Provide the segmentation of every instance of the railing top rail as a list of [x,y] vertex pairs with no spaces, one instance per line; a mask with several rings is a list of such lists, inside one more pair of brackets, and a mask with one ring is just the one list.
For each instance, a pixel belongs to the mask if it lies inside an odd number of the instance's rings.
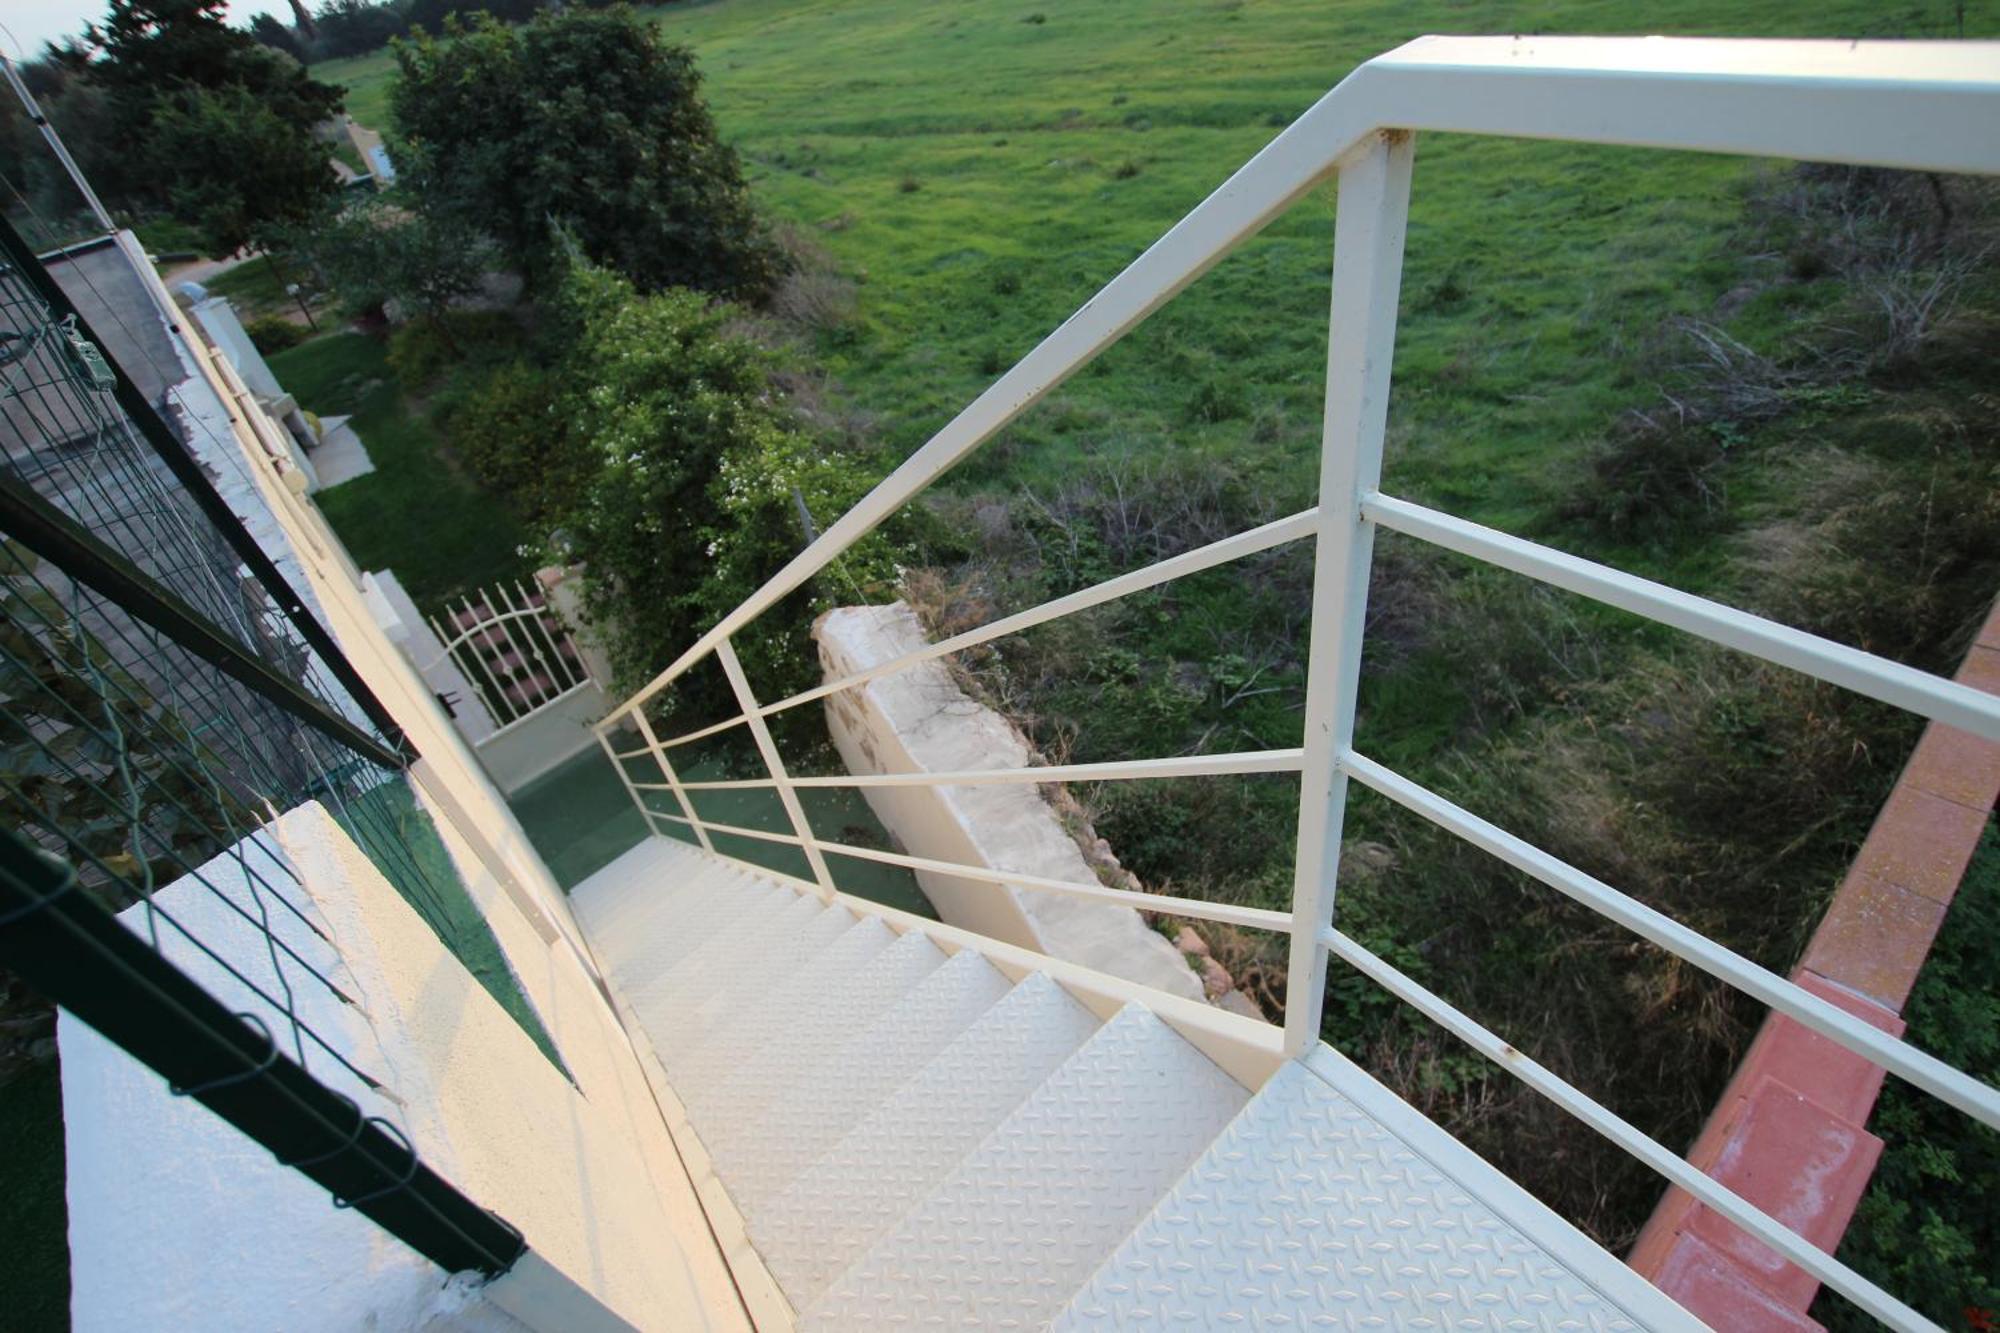
[[2000,174],[2000,43],[1664,38],[1422,37],[1361,65],[1266,146],[766,582],[604,720],[607,726],[632,711],[805,581],[1331,174],[1344,156],[1378,130],[1426,130],[1551,139],[1962,172]]

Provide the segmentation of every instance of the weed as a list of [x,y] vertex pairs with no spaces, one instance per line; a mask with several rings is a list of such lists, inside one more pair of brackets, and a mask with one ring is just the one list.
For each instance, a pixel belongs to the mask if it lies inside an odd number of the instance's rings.
[[1200,383],[1188,398],[1184,411],[1188,421],[1214,423],[1240,418],[1248,411],[1248,396],[1241,382],[1233,378],[1210,378]]

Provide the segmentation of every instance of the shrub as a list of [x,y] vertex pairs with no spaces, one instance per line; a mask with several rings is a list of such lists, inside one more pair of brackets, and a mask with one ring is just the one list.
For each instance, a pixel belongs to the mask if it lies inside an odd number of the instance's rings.
[[397,380],[408,390],[421,390],[433,385],[455,369],[466,366],[501,366],[517,358],[525,340],[519,326],[504,312],[453,312],[437,320],[408,323],[397,329],[389,340],[388,363]]
[[267,315],[251,320],[244,328],[252,343],[261,354],[269,356],[296,346],[305,341],[310,336],[306,329],[281,317]]
[[[578,263],[563,283],[556,310],[569,350],[558,372],[565,387],[559,402],[572,474],[543,524],[566,558],[583,561],[592,618],[605,627],[621,690],[637,687],[737,604],[804,546],[799,505],[826,522],[863,494],[871,478],[855,459],[804,434],[772,382],[772,353],[728,329],[733,312],[685,289],[641,295],[612,273]],[[738,651],[766,689],[802,689],[816,673],[807,630],[810,615],[830,603],[809,587],[737,638]],[[877,532],[848,551],[832,574],[843,595],[892,575],[899,552],[889,533]],[[736,710],[712,680],[669,699],[672,710]],[[823,737],[817,717],[800,712]]]
[[530,522],[564,509],[578,482],[564,414],[558,410],[559,382],[555,376],[519,360],[494,370],[442,409],[440,416],[452,452],[476,479],[500,493]]
[[467,224],[495,237],[519,269],[548,276],[562,270],[549,223],[558,222],[589,261],[612,268],[645,292],[678,285],[748,299],[763,299],[783,268],[782,257],[756,221],[736,152],[721,141],[700,91],[700,74],[688,49],[664,41],[655,26],[623,8],[614,11],[543,13],[528,25],[508,29],[485,17],[440,41],[423,34],[395,48],[399,74],[390,99],[396,131],[422,156],[437,198],[450,199]]

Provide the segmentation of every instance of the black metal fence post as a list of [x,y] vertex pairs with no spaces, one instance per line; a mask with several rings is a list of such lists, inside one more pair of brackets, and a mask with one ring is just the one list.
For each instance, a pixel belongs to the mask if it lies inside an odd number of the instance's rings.
[[520,1231],[469,1199],[425,1164],[400,1131],[324,1085],[279,1050],[270,1032],[230,1010],[90,899],[70,866],[36,850],[9,830],[0,829],[0,963],[165,1078],[175,1094],[191,1096],[333,1194],[335,1206],[358,1210],[449,1272],[505,1273],[527,1249]]

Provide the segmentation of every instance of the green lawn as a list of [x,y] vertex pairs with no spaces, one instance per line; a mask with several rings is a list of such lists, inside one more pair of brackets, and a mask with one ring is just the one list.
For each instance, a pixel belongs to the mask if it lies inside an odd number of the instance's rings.
[[309,67],[309,73],[316,81],[344,86],[348,89],[345,109],[347,114],[365,126],[383,131],[388,125],[388,86],[395,69],[394,57],[385,49],[362,56],[316,63]]
[[[647,10],[698,55],[720,131],[743,154],[761,209],[823,248],[858,291],[858,317],[807,349],[888,466],[918,446],[1357,64],[1422,32],[1949,36],[1961,30],[1955,4],[1564,0],[1535,3],[1223,0],[965,6],[934,0],[717,0]],[[1418,145],[1384,489],[1740,604],[1760,606],[1772,580],[1750,557],[1760,536],[1830,535],[1897,560],[1895,531],[1833,524],[1829,483],[1869,468],[1898,514],[1964,497],[1989,431],[1991,336],[1915,375],[1827,385],[1774,421],[1714,431],[1713,502],[1654,524],[1579,519],[1596,454],[1691,354],[1672,317],[1712,320],[1774,359],[1811,361],[1826,315],[1855,292],[1792,270],[1764,198],[1792,180],[1789,163],[1428,134]],[[1910,739],[1852,706],[1794,694],[1616,615],[1433,560],[1385,538],[1358,724],[1361,749],[1780,971],[1865,828]],[[1330,187],[1303,201],[947,477],[940,488],[956,532],[979,534],[970,498],[984,494],[1031,558],[978,534],[958,553],[987,561],[964,616],[972,624],[1140,564],[1084,542],[1066,555],[1022,497],[1086,484],[1117,459],[1191,489],[1217,476],[1255,498],[1232,511],[1286,512],[1312,502],[1318,448],[1332,223]],[[1342,884],[1342,927],[1670,1144],[1692,1136],[1761,1014],[1637,952],[1617,933],[1365,795],[1351,809],[1346,844],[1371,858]],[[996,679],[1036,742],[1074,762],[1298,744],[1304,681],[1302,563],[1231,567],[1004,646]],[[1552,1124],[1509,1084],[1337,968],[1326,1034],[1608,1244],[1627,1241],[1658,1195],[1658,1180],[1574,1126]],[[1078,789],[1119,856],[1156,888],[1277,907],[1289,900],[1296,784],[1225,779]],[[317,70],[348,82],[354,115],[386,129],[386,56]],[[1991,597],[1977,517],[1960,522],[1957,602]],[[1920,551],[1900,567],[1907,583],[1850,595],[1871,610],[1932,598]],[[1887,638],[1945,664],[1948,633]],[[1965,36],[2000,34],[2000,8],[1967,11]],[[1822,632],[1876,644],[1835,615]],[[1973,310],[2000,309],[1987,278]]]
[[345,331],[323,337],[268,358],[275,375],[305,408],[321,416],[349,413],[377,471],[317,494],[316,500],[356,561],[366,570],[392,569],[420,608],[433,608],[450,596],[500,579],[527,575],[533,563],[519,553],[526,536],[511,515],[454,468],[432,426],[412,406],[393,377],[383,345],[371,337]]
[[[1426,32],[1636,32],[1850,36],[1947,32],[1954,8],[1940,0],[1883,11],[1857,0],[1748,6],[1701,0],[1638,5],[1622,0],[1527,4],[1207,0],[1134,6],[1126,0],[968,7],[901,0],[722,0],[646,10],[698,53],[720,129],[746,157],[758,196],[771,216],[803,225],[861,285],[862,330],[819,349],[896,457],[915,447],[1362,59]],[[1408,250],[1390,485],[1488,522],[1532,525],[1577,448],[1635,396],[1614,360],[1600,354],[1644,340],[1667,314],[1705,311],[1729,284],[1737,257],[1729,233],[1752,162],[1717,157],[1433,135],[1421,144]],[[1092,456],[1168,449],[1230,457],[1287,505],[1309,502],[1325,334],[1332,192],[1325,189],[1273,226],[966,465],[966,480],[1048,481]],[[314,68],[350,88],[349,112],[385,129],[391,60],[380,54]],[[2000,9],[1969,14],[1972,29],[2000,31]]]
[[[265,257],[248,260],[207,280],[203,284],[210,294],[230,299],[246,323],[265,317],[294,318],[300,314],[299,302],[286,289],[288,282],[296,282],[305,275],[282,270]],[[314,318],[324,329],[333,317],[328,310],[325,296],[310,303]]]

